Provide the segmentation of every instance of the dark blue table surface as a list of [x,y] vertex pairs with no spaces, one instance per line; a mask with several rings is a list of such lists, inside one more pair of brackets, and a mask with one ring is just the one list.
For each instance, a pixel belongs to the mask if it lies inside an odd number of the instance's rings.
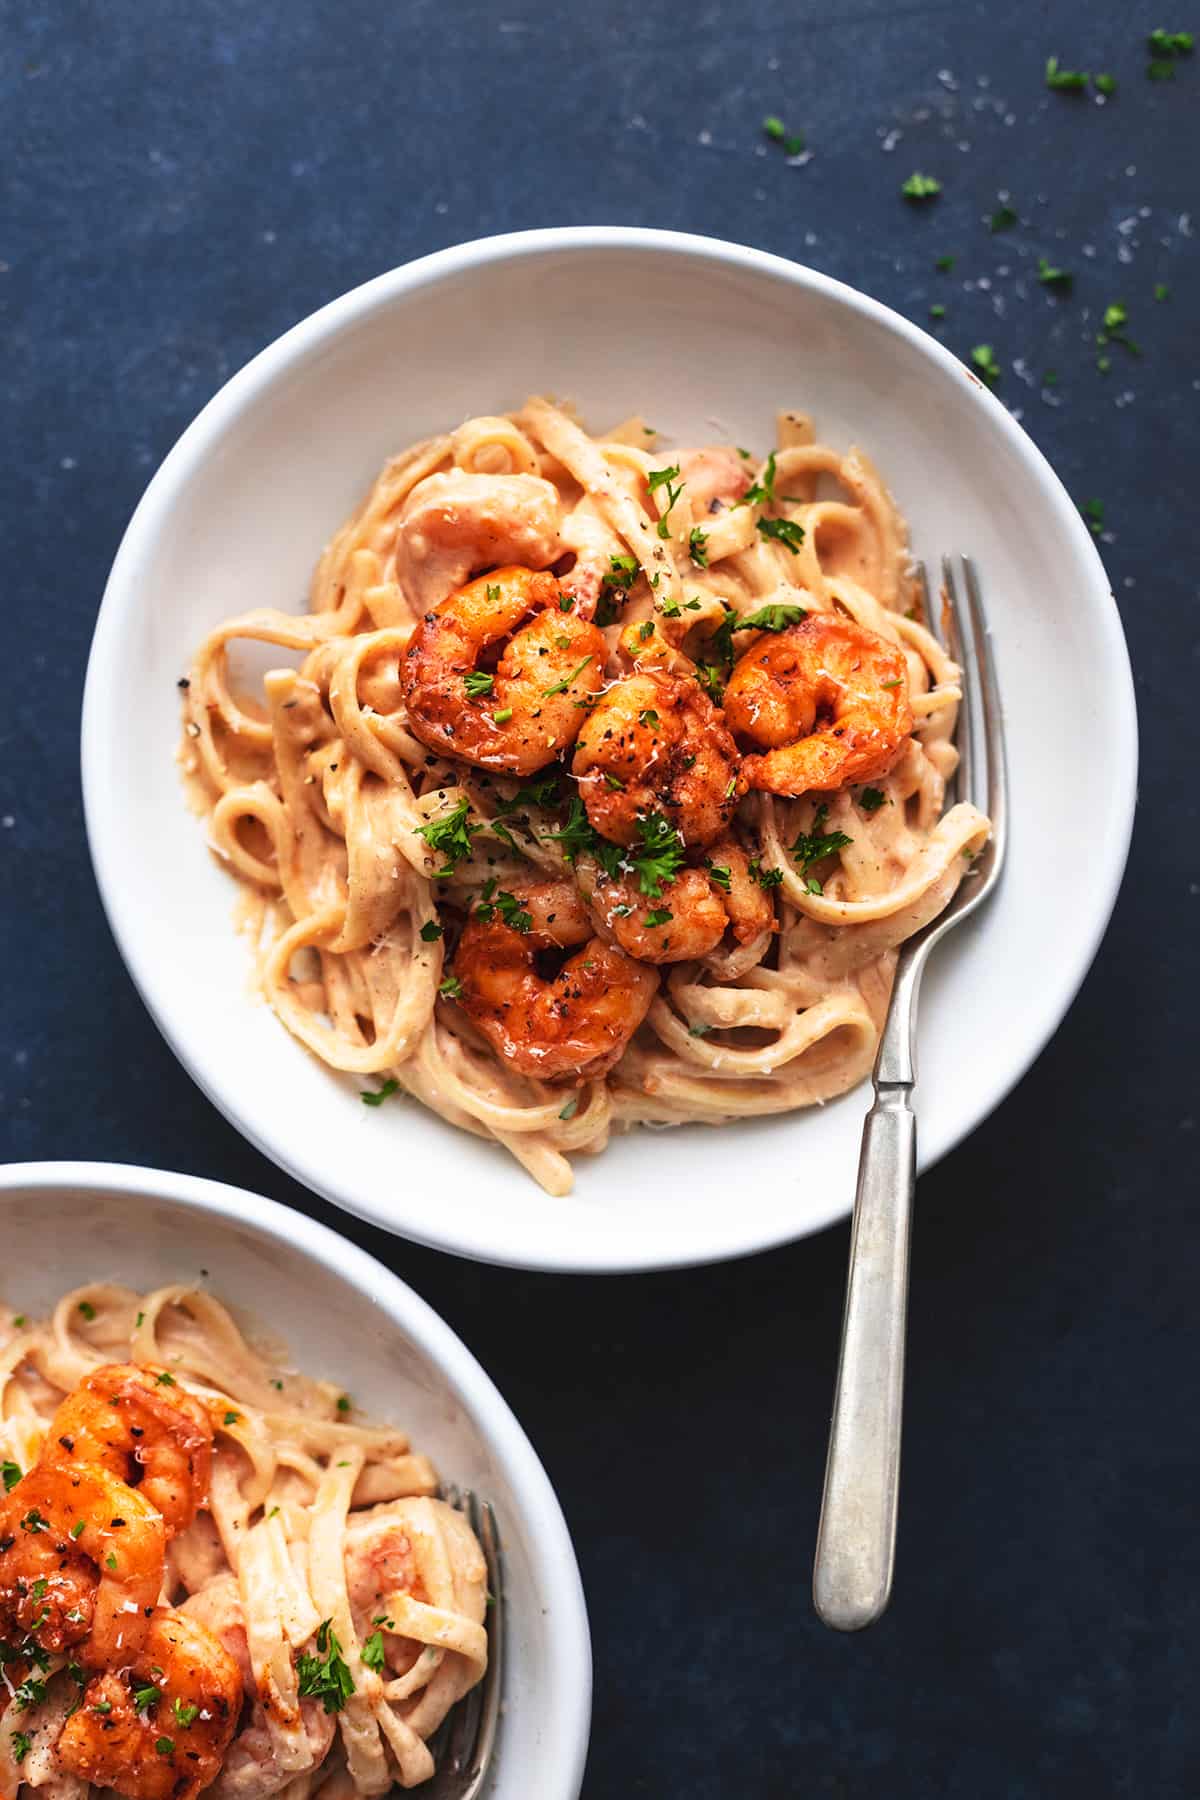
[[[130,1160],[225,1178],[327,1219],[413,1282],[476,1349],[528,1428],[563,1499],[588,1589],[597,1663],[589,1800],[635,1796],[1168,1797],[1200,1794],[1196,1376],[1196,645],[1197,182],[1200,58],[1180,60],[1176,80],[1147,80],[1144,33],[1200,19],[1106,0],[821,3],[462,0],[1,2],[4,158],[0,253],[4,401],[0,813],[0,1155]],[[678,227],[768,247],[844,278],[919,320],[944,303],[943,338],[961,353],[989,341],[1003,369],[1000,388],[1078,499],[1105,503],[1104,553],[1133,653],[1143,734],[1142,797],[1129,874],[1106,943],[1070,1017],[1015,1095],[920,1186],[898,1578],[892,1611],[870,1635],[840,1640],[816,1623],[807,1599],[847,1245],[846,1228],[736,1266],[616,1282],[527,1276],[468,1265],[376,1235],[290,1184],[217,1117],[161,1043],[117,960],[89,873],[77,779],[77,712],[89,640],[108,565],[140,490],[181,429],[228,375],[285,327],[354,283],[429,250],[493,231],[584,220]],[[1118,76],[1114,99],[1047,91],[1042,66],[1051,52],[1066,66]],[[1112,344],[1108,374],[1097,369],[1099,315],[1116,300],[1143,354]],[[806,132],[812,159],[797,167],[759,132],[768,112]],[[1042,830],[1050,860],[1071,771],[1049,770]],[[1074,293],[1057,299],[1032,280],[1039,254],[1075,273]],[[913,169],[942,178],[941,198],[914,208],[898,192]],[[993,234],[985,222],[1007,192],[1020,222]]]

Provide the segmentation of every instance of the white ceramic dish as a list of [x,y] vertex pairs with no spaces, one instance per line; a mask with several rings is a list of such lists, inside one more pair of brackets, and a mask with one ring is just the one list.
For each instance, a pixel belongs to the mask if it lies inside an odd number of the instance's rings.
[[[921,1163],[928,1165],[961,1140],[1015,1084],[1061,1021],[1100,942],[1124,868],[1134,804],[1136,726],[1128,656],[1102,564],[1070,498],[1036,448],[1000,404],[949,352],[895,313],[825,276],[749,249],[666,233],[581,227],[469,243],[380,277],[299,324],[232,379],[184,435],[154,479],[124,538],[104,597],[89,668],[82,731],[87,828],[102,895],[121,951],[156,1021],[191,1074],[244,1135],[301,1181],[374,1223],[457,1253],[537,1268],[615,1270],[696,1263],[757,1250],[822,1227],[846,1212],[852,1197],[863,1093],[803,1115],[622,1137],[600,1159],[581,1159],[571,1199],[546,1198],[502,1151],[459,1133],[413,1104],[364,1109],[355,1084],[318,1065],[248,993],[248,951],[231,926],[233,887],[205,850],[203,830],[184,805],[172,756],[179,727],[175,681],[214,622],[255,602],[297,607],[317,553],[392,450],[473,413],[506,411],[537,389],[573,398],[594,425],[640,409],[671,442],[727,437],[766,447],[777,406],[804,406],[833,444],[862,441],[896,491],[921,556],[959,547],[976,557],[994,621],[1011,756],[1013,838],[1001,893],[932,963],[921,1011]],[[1056,794],[1052,847],[1045,832],[1047,794]]]
[[586,1614],[578,1569],[560,1508],[535,1452],[502,1397],[467,1349],[421,1299],[375,1260],[317,1223],[269,1201],[221,1184],[154,1170],[95,1163],[0,1165],[0,1226],[4,1247],[0,1294],[32,1315],[47,1309],[63,1292],[88,1280],[111,1278],[141,1289],[176,1281],[196,1282],[283,1337],[300,1370],[342,1381],[367,1413],[402,1424],[447,1480],[473,1488],[496,1505],[505,1559],[507,1610],[504,1712],[487,1800],[577,1800],[582,1782],[590,1716],[591,1662]]

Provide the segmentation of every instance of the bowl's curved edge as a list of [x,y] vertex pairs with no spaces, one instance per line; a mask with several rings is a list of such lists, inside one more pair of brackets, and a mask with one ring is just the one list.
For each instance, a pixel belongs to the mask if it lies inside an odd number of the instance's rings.
[[560,1665],[567,1664],[568,1715],[565,1729],[575,1749],[562,1800],[577,1800],[582,1785],[591,1725],[592,1658],[585,1592],[568,1528],[550,1479],[519,1420],[482,1365],[444,1319],[405,1282],[368,1253],[324,1225],[263,1196],[207,1178],[127,1164],[83,1161],[0,1164],[0,1197],[17,1188],[72,1188],[115,1195],[131,1192],[234,1221],[284,1241],[348,1279],[389,1313],[385,1295],[400,1299],[394,1315],[436,1367],[448,1374],[483,1435],[491,1440],[504,1467],[518,1476],[522,1494],[536,1511],[539,1547],[546,1554],[551,1578],[568,1603],[558,1609],[563,1641],[555,1646]]
[[[497,258],[619,248],[708,257],[830,295],[908,342],[953,378],[969,385],[995,428],[1036,471],[1058,524],[1093,571],[1108,658],[1117,674],[1110,725],[1122,749],[1120,779],[1107,820],[1105,881],[1083,897],[1090,902],[1086,928],[1060,975],[1057,1001],[1048,1011],[1048,1021],[990,1098],[962,1114],[940,1138],[926,1133],[919,1149],[919,1168],[930,1168],[970,1135],[1023,1079],[1060,1026],[1099,950],[1123,880],[1133,829],[1138,759],[1138,732],[1133,676],[1116,602],[1093,538],[1049,460],[993,393],[942,344],[894,309],[831,276],[763,250],[702,236],[640,227],[581,226],[543,228],[476,239],[440,250],[372,278],[305,317],[255,355],[220,388],[177,440],[152,478],[122,537],[105,587],[89,654],[81,720],[81,770],[86,834],[103,908],[126,967],[162,1036],[206,1096],[242,1135],[304,1186],[310,1178],[226,1107],[168,1024],[154,993],[153,980],[117,923],[117,881],[105,858],[95,819],[106,782],[95,727],[104,680],[113,674],[111,648],[122,569],[154,527],[186,459],[217,435],[248,393],[335,328],[367,315],[410,287],[460,274]],[[503,1266],[567,1273],[623,1273],[692,1267],[752,1255],[821,1231],[850,1212],[850,1197],[814,1215],[798,1231],[781,1230],[748,1249],[704,1249],[678,1256],[563,1258],[541,1261],[456,1241],[452,1229],[436,1233],[372,1210],[332,1186],[321,1185],[322,1195],[365,1222],[441,1250]]]

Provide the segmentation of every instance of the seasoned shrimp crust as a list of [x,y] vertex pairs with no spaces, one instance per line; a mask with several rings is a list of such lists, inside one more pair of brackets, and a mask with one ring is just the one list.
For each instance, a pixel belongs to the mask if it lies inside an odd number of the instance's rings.
[[724,695],[725,718],[738,739],[763,753],[746,755],[743,766],[750,787],[792,797],[811,791],[830,791],[885,775],[899,757],[913,729],[905,656],[898,646],[839,614],[811,613],[796,625],[754,645],[736,664]]
[[[570,881],[557,880],[515,888],[519,924],[511,926],[497,916],[469,919],[454,957],[453,970],[461,985],[460,1004],[482,1034],[521,1074],[549,1081],[578,1081],[594,1078],[612,1067],[645,1017],[659,985],[657,974],[598,937],[578,890]],[[538,953],[573,950],[556,974],[544,975],[538,969]]]
[[[578,615],[554,576],[511,565],[472,581],[425,614],[406,650],[401,677],[411,730],[427,746],[485,768],[526,775],[536,772],[575,743],[589,699],[603,686],[606,643],[598,627]],[[482,658],[508,639],[493,668],[481,667]]]

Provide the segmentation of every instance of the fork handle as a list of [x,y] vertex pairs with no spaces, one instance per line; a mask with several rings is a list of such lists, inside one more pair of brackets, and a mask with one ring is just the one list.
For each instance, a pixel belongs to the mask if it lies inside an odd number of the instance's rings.
[[915,1185],[916,1119],[911,1105],[912,1081],[877,1082],[875,1101],[865,1120],[855,1201],[842,1340],[815,1561],[813,1590],[816,1610],[826,1625],[847,1632],[875,1622],[886,1607],[891,1591],[896,1529],[911,1212]]

